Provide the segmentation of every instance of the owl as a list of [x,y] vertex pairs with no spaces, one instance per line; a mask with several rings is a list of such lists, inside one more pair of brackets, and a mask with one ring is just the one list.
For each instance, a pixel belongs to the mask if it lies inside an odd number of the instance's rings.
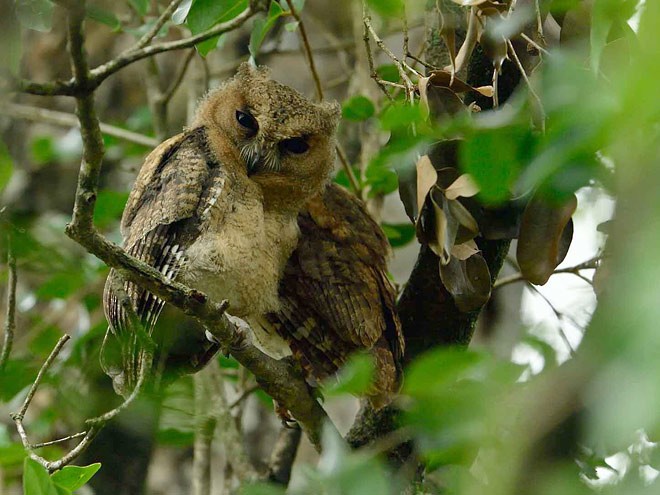
[[[404,346],[394,309],[394,291],[386,275],[387,240],[356,197],[328,182],[334,161],[335,133],[341,110],[336,103],[312,103],[294,90],[271,79],[267,69],[242,64],[235,76],[202,100],[191,128],[161,144],[147,157],[139,173],[122,216],[121,227],[124,248],[130,254],[158,269],[165,276],[200,290],[216,300],[228,299],[230,313],[250,324],[255,345],[276,359],[293,355],[312,384],[335,373],[351,353],[365,349],[375,356],[377,371],[370,397],[377,406],[385,404],[399,381],[398,363]],[[110,326],[106,339],[120,341],[120,364],[105,365],[119,392],[126,392],[135,384],[139,340],[115,294],[119,276],[111,270],[104,293],[104,307]],[[152,333],[165,303],[132,283],[121,283],[146,331]],[[190,362],[193,369],[200,367],[211,357],[217,346],[196,340],[183,351],[172,349],[171,355]]]

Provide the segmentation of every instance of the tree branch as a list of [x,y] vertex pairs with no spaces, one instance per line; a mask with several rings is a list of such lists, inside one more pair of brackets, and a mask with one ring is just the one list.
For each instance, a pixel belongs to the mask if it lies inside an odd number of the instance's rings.
[[60,81],[41,83],[21,79],[6,81],[5,85],[11,90],[42,96],[53,96],[57,95],[70,96],[77,96],[91,92],[99,86],[105,79],[127,66],[137,61],[160,53],[192,47],[201,42],[224,33],[237,29],[256,13],[256,9],[249,7],[232,20],[217,25],[197,35],[174,41],[158,43],[137,49],[132,48],[124,52],[117,57],[91,70],[84,84],[75,77],[67,81]]
[[[77,117],[73,114],[46,109],[27,105],[12,103],[5,103],[0,109],[0,113],[15,119],[21,119],[67,127],[80,127],[80,123]],[[100,129],[102,133],[111,136],[146,147],[153,148],[159,144],[157,140],[148,136],[137,133],[108,124],[100,123]]]
[[268,466],[268,480],[286,487],[290,481],[292,466],[295,460],[302,433],[300,428],[283,426],[280,430],[279,435],[271,454]]
[[2,371],[5,367],[12,349],[16,324],[16,286],[17,282],[16,267],[16,262],[12,252],[11,241],[10,235],[8,236],[7,249],[7,263],[8,273],[7,292],[6,313],[2,351],[0,354],[0,371]]

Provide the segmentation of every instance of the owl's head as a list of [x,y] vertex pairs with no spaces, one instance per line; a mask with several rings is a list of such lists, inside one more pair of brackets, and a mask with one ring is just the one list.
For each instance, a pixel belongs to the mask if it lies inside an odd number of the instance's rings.
[[239,68],[236,76],[208,95],[199,107],[194,125],[206,125],[212,141],[214,136],[229,142],[237,151],[244,166],[245,173],[253,180],[261,185],[265,193],[280,193],[286,195],[298,191],[306,198],[319,191],[328,178],[334,162],[335,133],[341,110],[337,103],[314,103],[293,89],[271,79],[269,71],[266,67],[254,67],[244,63]]

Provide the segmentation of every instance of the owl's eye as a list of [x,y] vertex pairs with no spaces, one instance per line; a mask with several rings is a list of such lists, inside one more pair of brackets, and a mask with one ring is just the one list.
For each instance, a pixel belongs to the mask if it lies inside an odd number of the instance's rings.
[[304,138],[290,138],[280,142],[280,148],[285,151],[294,154],[303,154],[309,149],[309,145]]
[[253,116],[248,113],[237,110],[236,113],[236,119],[238,123],[252,134],[256,133],[258,129],[258,124],[256,120]]

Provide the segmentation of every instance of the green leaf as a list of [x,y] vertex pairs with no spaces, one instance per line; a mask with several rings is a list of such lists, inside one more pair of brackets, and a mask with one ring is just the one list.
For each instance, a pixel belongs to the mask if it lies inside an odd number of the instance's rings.
[[279,486],[271,484],[261,483],[256,484],[252,484],[243,486],[240,491],[240,495],[285,495],[285,489]]
[[[129,0],[131,4],[141,16],[145,16],[147,14],[149,7],[149,0]],[[193,0],[186,0],[179,7],[177,10],[181,9],[182,5],[186,3],[191,4]]]
[[284,27],[286,31],[290,32],[294,32],[298,29],[299,23],[298,21],[293,21],[295,22],[290,22],[285,24]]
[[419,104],[411,105],[407,103],[402,104],[396,104],[388,107],[379,115],[379,119],[381,126],[384,130],[393,130],[406,128],[414,123],[421,123],[423,120],[423,115]]
[[96,205],[94,213],[94,222],[99,228],[103,229],[109,227],[115,222],[119,221],[123,212],[126,203],[128,198],[128,193],[116,191],[103,190],[98,193]]
[[22,463],[25,456],[25,451],[23,447],[20,443],[10,443],[5,445],[0,444],[0,466],[5,467],[9,467],[18,466]]
[[374,197],[378,195],[387,195],[397,190],[398,186],[398,176],[393,170],[385,166],[380,165],[377,161],[372,161],[367,168],[365,175],[366,183],[370,188],[369,191],[369,197]]
[[460,162],[464,170],[472,175],[480,188],[479,196],[485,203],[498,204],[510,198],[512,189],[523,167],[527,162],[534,147],[534,139],[530,130],[527,125],[508,125],[503,127],[487,128],[480,129],[472,136],[461,143],[459,154]]
[[638,2],[629,0],[595,0],[592,9],[591,28],[590,32],[591,54],[591,65],[594,72],[598,72],[600,64],[600,59],[604,48],[607,43],[609,33],[615,22],[619,21],[626,22],[633,15],[636,6]]
[[85,285],[87,281],[83,271],[79,271],[65,272],[58,273],[53,276],[37,289],[36,294],[38,298],[48,300],[52,299],[65,298],[72,294]]
[[395,248],[404,246],[410,243],[415,237],[416,230],[414,225],[410,223],[394,224],[383,223],[381,226],[386,235],[391,246]]
[[[181,20],[185,17],[187,24],[193,35],[198,34],[220,23],[228,21],[235,17],[246,8],[248,4],[248,0],[195,0],[190,7],[186,16],[185,9],[174,12],[177,16],[175,23]],[[214,41],[208,40],[197,45],[198,52],[203,53],[199,48],[201,44],[205,51],[204,55],[217,46],[217,39]],[[184,3],[181,8],[185,7]]]
[[260,18],[255,20],[251,34],[249,44],[248,46],[251,56],[255,59],[264,40],[267,35],[274,26],[276,22],[285,12],[277,2],[271,1],[267,18]]
[[101,463],[96,463],[83,467],[79,466],[66,466],[52,475],[51,478],[56,484],[72,492],[79,489],[89,481],[101,467]]
[[351,394],[362,394],[367,391],[371,383],[375,367],[373,356],[366,354],[357,354],[352,356],[342,368],[337,375],[337,381],[326,388],[324,392],[327,396],[331,396],[350,393]]
[[109,27],[114,31],[121,31],[121,24],[119,20],[114,13],[101,8],[95,5],[86,5],[86,13],[89,18],[92,19]]
[[34,139],[31,144],[31,152],[32,158],[36,164],[42,165],[50,163],[57,160],[55,145],[51,136],[41,136]]
[[19,21],[24,27],[42,32],[47,32],[51,30],[54,4],[49,0],[15,0],[16,12]]
[[12,158],[4,142],[0,140],[0,194],[9,182],[12,176],[14,167]]
[[392,64],[385,64],[380,66],[376,70],[377,74],[380,79],[391,82],[399,82],[400,75],[396,65]]
[[375,107],[372,101],[367,97],[360,95],[355,95],[343,103],[342,108],[342,115],[345,119],[353,121],[363,121],[374,115],[375,111]]
[[403,0],[367,0],[368,7],[383,17],[397,17],[401,15],[403,11]]
[[215,36],[197,44],[196,48],[199,54],[204,57],[213,50],[217,48],[222,45],[222,40],[224,39],[224,35],[218,35],[220,36]]
[[32,361],[25,359],[9,359],[4,369],[0,375],[0,400],[6,403],[13,399],[19,392],[32,383],[38,372],[38,367]]
[[179,25],[185,22],[187,18],[193,3],[193,0],[184,0],[174,12],[172,16],[172,21],[174,25]]
[[23,491],[24,495],[59,495],[54,482],[53,482],[46,469],[38,463],[27,456],[24,461],[23,484]]
[[292,3],[294,8],[297,13],[300,13],[303,9],[305,4],[305,0],[293,0]]
[[35,356],[46,358],[50,353],[63,333],[58,327],[51,325],[42,329],[31,338],[28,347],[31,353]]

